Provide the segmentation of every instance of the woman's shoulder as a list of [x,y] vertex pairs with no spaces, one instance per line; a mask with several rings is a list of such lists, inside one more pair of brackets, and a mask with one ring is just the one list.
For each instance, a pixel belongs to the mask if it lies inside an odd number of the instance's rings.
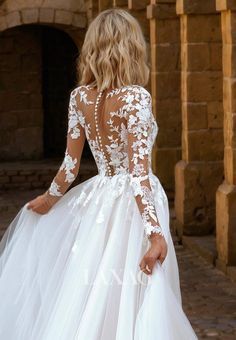
[[72,90],[70,95],[72,99],[73,98],[76,98],[77,103],[81,102],[87,105],[92,104],[94,104],[94,101],[88,98],[90,86],[88,85],[78,85]]

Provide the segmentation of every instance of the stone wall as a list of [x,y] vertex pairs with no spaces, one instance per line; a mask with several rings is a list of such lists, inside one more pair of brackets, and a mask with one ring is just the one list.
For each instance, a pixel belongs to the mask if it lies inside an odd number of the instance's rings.
[[[0,164],[0,192],[10,190],[20,190],[43,189],[47,189],[56,173],[60,165],[61,160],[43,160],[45,161],[26,162],[28,161],[23,162],[5,163]],[[80,182],[84,181],[97,174],[97,170],[94,162],[83,159],[78,176],[73,184],[73,186],[77,185]]]
[[41,57],[40,34],[36,27],[28,31],[27,27],[21,27],[8,30],[0,34],[0,136],[0,160],[35,159],[41,157],[43,151],[42,128],[43,115],[42,110],[41,85]]
[[181,157],[181,111],[180,88],[181,83],[180,78],[180,30],[179,19],[176,14],[175,1],[166,0],[168,1],[155,1],[147,7],[147,17],[150,21],[151,66],[151,88],[153,103],[153,109],[159,128],[159,132],[153,154],[153,164],[154,170],[160,179],[170,198],[174,190],[174,166]]
[[215,8],[215,0],[210,0],[200,3],[193,0],[180,0],[176,2],[181,24],[181,55],[182,83],[181,87],[182,109],[182,159],[176,166],[175,187],[176,185],[175,207],[178,223],[179,234],[196,235],[207,234],[215,229],[215,192],[223,177],[223,117],[222,94],[222,51],[220,17]]

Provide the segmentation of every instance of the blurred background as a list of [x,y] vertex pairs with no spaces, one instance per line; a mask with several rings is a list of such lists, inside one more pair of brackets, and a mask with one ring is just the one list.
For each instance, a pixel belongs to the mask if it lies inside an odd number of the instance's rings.
[[[8,224],[24,203],[47,189],[61,162],[65,151],[69,95],[72,89],[77,86],[76,64],[88,25],[99,12],[108,8],[117,7],[126,9],[139,21],[147,42],[151,74],[147,90],[151,93],[153,101],[153,111],[159,127],[159,131],[153,153],[153,168],[168,195],[171,215],[171,227],[178,257],[183,295],[183,305],[200,339],[236,339],[236,101],[236,1],[228,0],[31,0],[0,0],[0,237],[4,232]],[[96,174],[96,168],[87,143],[83,153],[81,169],[76,184]]]

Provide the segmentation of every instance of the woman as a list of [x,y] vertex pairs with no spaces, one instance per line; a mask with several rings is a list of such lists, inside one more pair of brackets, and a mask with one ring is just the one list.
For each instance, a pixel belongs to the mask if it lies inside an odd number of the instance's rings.
[[[169,229],[169,214],[167,197],[158,179],[151,171],[151,153],[158,129],[152,113],[151,94],[144,88],[149,78],[145,42],[139,23],[127,12],[120,9],[109,9],[99,14],[89,26],[79,60],[80,84],[71,92],[69,107],[67,145],[64,161],[47,191],[24,206],[7,230],[1,243],[1,267],[0,290],[1,307],[0,316],[0,338],[8,340],[75,340],[171,340],[189,340],[197,338],[181,307],[177,262]],[[66,192],[78,174],[83,147],[86,137],[98,167],[99,174]]]

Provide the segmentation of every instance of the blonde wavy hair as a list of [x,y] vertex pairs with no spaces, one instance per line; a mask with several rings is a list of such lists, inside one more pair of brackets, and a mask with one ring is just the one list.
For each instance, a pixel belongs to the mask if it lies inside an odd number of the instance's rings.
[[109,88],[117,88],[133,84],[144,86],[148,83],[150,71],[148,62],[147,47],[145,39],[141,28],[137,20],[125,10],[118,8],[113,8],[102,11],[90,24],[86,33],[85,38],[78,61],[77,67],[78,73],[79,85],[91,85],[97,87],[98,90],[103,90]]

